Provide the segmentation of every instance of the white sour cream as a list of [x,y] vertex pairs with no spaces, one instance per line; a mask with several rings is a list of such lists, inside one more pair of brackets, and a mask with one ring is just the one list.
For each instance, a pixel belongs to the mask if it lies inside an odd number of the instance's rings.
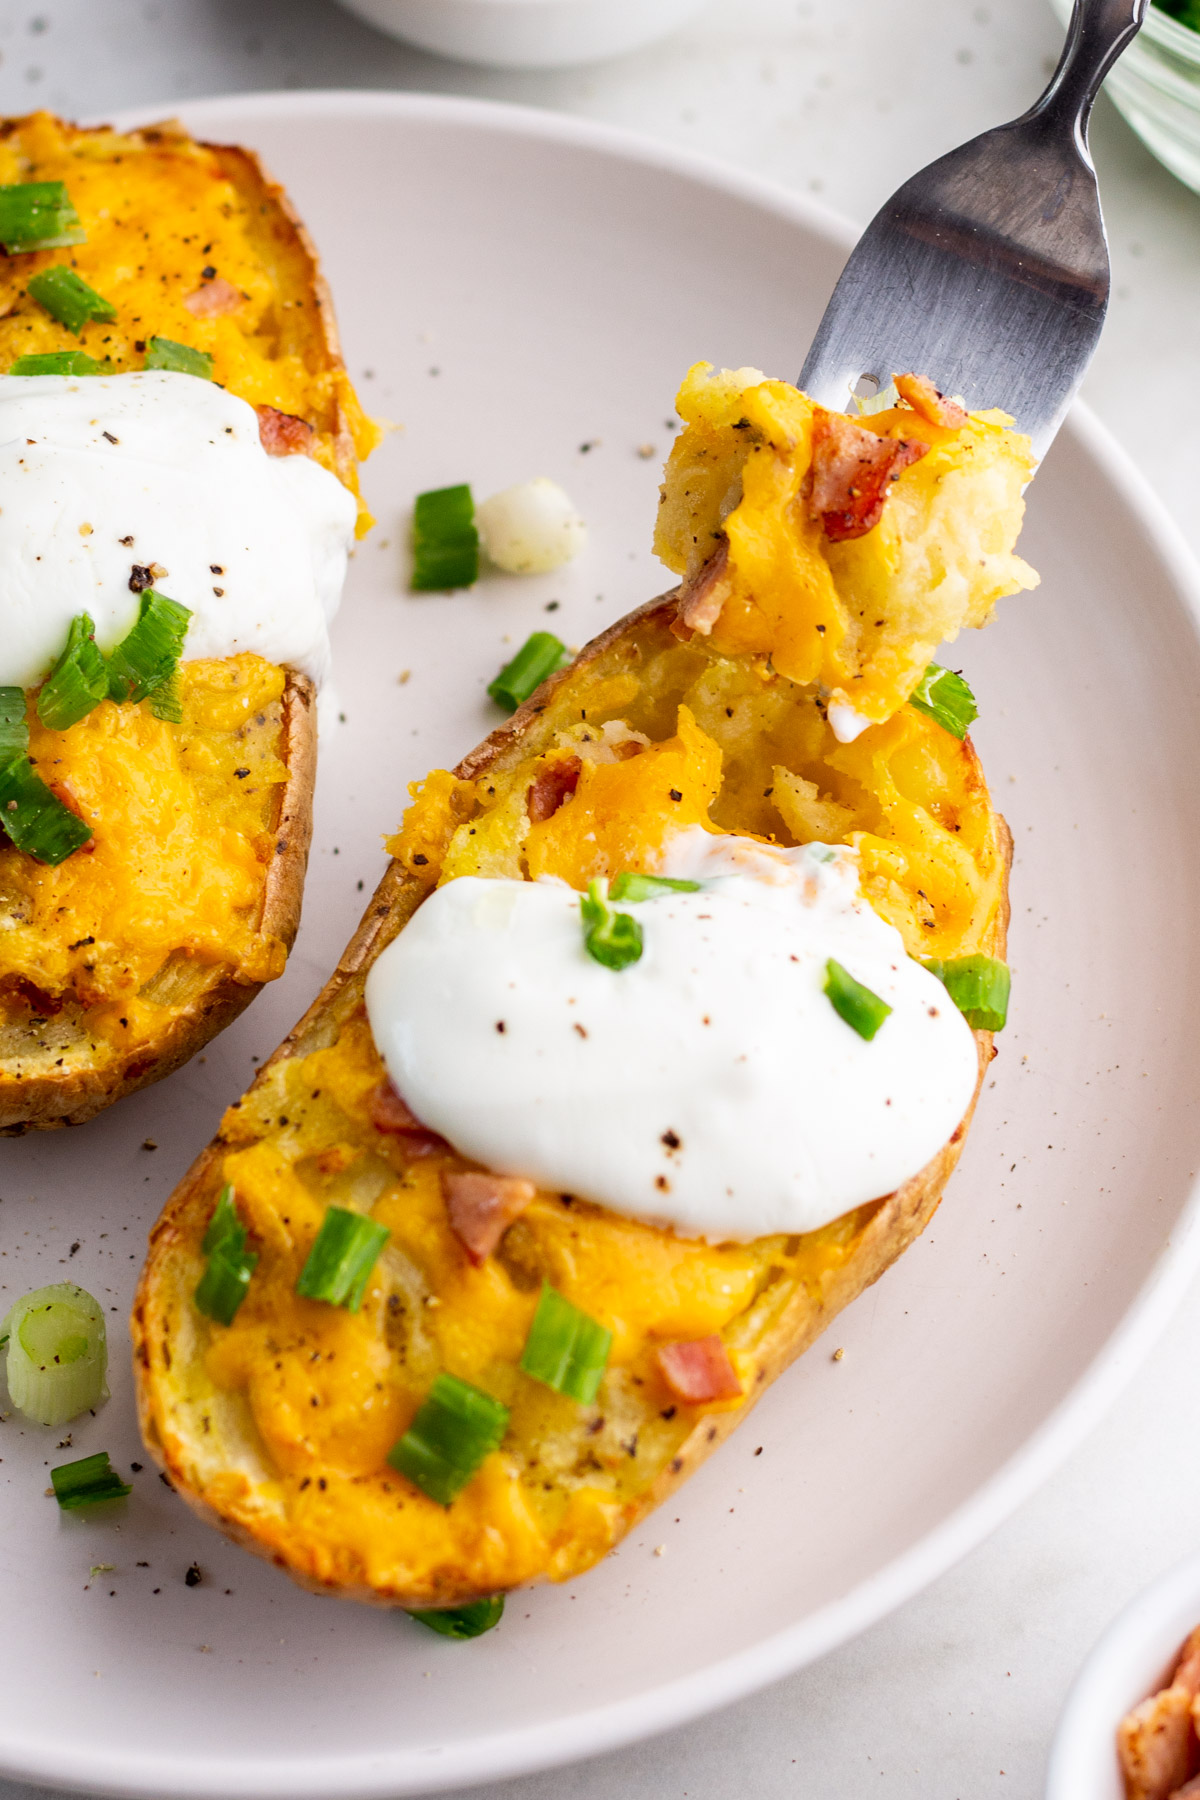
[[136,620],[140,600],[129,584],[133,567],[159,566],[155,586],[193,612],[183,653],[189,660],[251,652],[322,679],[328,663],[328,623],[339,601],[355,524],[356,501],[336,478],[304,455],[270,458],[261,447],[255,409],[211,382],[173,372],[149,371],[96,377],[0,377],[0,685],[33,686],[46,675],[65,644],[69,622],[80,611],[92,615],[100,649],[110,651]]
[[[853,856],[821,846],[782,851],[694,828],[675,838],[661,873],[705,881],[703,890],[618,905],[638,918],[645,938],[641,960],[615,973],[585,952],[578,895],[559,882],[462,878],[437,889],[370,970],[365,995],[372,1030],[390,1077],[420,1120],[486,1167],[714,1242],[809,1231],[891,1191],[917,1172],[951,1136],[969,1107],[978,1069],[973,1035],[939,981],[906,955],[900,936],[861,899]],[[823,987],[831,956],[894,1009],[869,1043],[837,1014]]]

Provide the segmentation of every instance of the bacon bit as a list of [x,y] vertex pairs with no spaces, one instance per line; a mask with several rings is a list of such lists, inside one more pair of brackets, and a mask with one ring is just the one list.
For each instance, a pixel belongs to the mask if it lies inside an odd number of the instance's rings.
[[727,570],[729,549],[728,540],[723,538],[715,552],[697,573],[691,583],[685,585],[678,604],[677,619],[688,631],[706,635],[710,634],[719,616],[726,596],[723,590],[723,581]]
[[493,1252],[510,1224],[529,1206],[536,1194],[535,1186],[527,1180],[481,1172],[443,1172],[441,1180],[451,1226],[472,1262],[478,1266]]
[[1171,1686],[1144,1701],[1122,1720],[1117,1733],[1119,1756],[1124,1777],[1127,1800],[1167,1800],[1189,1777],[1189,1753],[1194,1742],[1190,1705],[1191,1698],[1185,1688]]
[[818,407],[814,417],[811,514],[820,518],[827,538],[836,542],[857,539],[869,531],[879,522],[890,485],[900,473],[927,453],[929,446],[918,441],[882,437],[855,424],[843,415]]
[[657,1353],[659,1367],[672,1393],[687,1404],[700,1404],[739,1397],[744,1391],[721,1336],[715,1334],[702,1339],[676,1342],[660,1348]]
[[958,402],[946,398],[926,376],[909,373],[894,376],[894,384],[899,394],[915,412],[930,423],[950,429],[957,429],[969,423],[969,414]]
[[195,319],[224,316],[238,309],[244,302],[244,295],[227,280],[219,276],[212,280],[205,282],[196,290],[185,297],[184,304]]
[[527,812],[532,823],[540,823],[552,817],[567,798],[576,792],[582,769],[581,759],[573,756],[542,766],[527,791]]
[[448,1148],[445,1139],[422,1124],[388,1079],[384,1079],[372,1093],[369,1103],[369,1115],[374,1128],[383,1134],[394,1136],[402,1140],[404,1148],[413,1157],[426,1156]]
[[265,405],[258,405],[256,411],[258,416],[260,443],[269,456],[286,456],[296,454],[308,454],[314,434],[314,427],[304,419]]
[[[54,780],[47,784],[50,790],[61,803],[65,807],[92,829],[91,822],[84,812],[81,804],[65,781]],[[92,855],[95,850],[94,836],[84,844],[76,854]]]

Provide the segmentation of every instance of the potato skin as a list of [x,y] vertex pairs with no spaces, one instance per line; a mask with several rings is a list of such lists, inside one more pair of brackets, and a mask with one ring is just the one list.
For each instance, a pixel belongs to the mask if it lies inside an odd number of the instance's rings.
[[[169,1201],[153,1232],[131,1319],[136,1391],[143,1438],[170,1483],[199,1515],[244,1547],[273,1561],[303,1587],[382,1607],[455,1606],[495,1591],[474,1574],[467,1555],[453,1577],[431,1586],[374,1583],[324,1571],[313,1548],[264,1506],[251,1527],[223,1509],[203,1468],[214,1459],[213,1437],[191,1438],[179,1424],[190,1379],[197,1369],[187,1345],[191,1298],[186,1281],[211,1211],[213,1188],[226,1147],[220,1136],[202,1154]],[[989,1033],[978,1032],[979,1076],[971,1107],[952,1137],[918,1175],[880,1203],[842,1267],[829,1282],[818,1305],[800,1291],[754,1346],[759,1373],[745,1403],[733,1410],[702,1413],[661,1474],[622,1512],[614,1543],[671,1493],[727,1437],[771,1381],[814,1341],[841,1309],[882,1273],[928,1224],[957,1162],[986,1070],[995,1052]],[[368,968],[416,910],[436,879],[392,860],[330,980],[303,1018],[255,1078],[257,1089],[279,1063],[330,1039],[358,1002]],[[677,589],[633,613],[596,639],[457,766],[456,777],[474,781],[535,738],[552,695],[617,647],[668,631],[677,614]],[[1008,910],[1006,897],[986,947],[1003,957]],[[240,1469],[239,1444],[232,1439],[216,1448],[226,1470]],[[1012,840],[999,819],[1006,891]]]

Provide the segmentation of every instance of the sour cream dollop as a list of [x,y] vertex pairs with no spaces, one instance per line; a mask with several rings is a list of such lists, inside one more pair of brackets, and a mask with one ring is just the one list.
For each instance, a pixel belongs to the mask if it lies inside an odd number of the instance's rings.
[[261,447],[255,409],[211,382],[175,372],[148,371],[93,377],[0,377],[0,685],[33,686],[45,676],[63,648],[71,618],[86,610],[95,622],[97,644],[107,653],[138,617],[139,597],[129,586],[133,569],[158,565],[155,585],[193,612],[183,653],[188,660],[250,651],[321,680],[329,663],[328,625],[340,598],[355,522],[356,502],[338,479],[306,456],[269,457]]
[[[641,960],[617,972],[597,963],[585,950],[578,895],[561,882],[461,878],[434,891],[369,972],[365,1000],[375,1040],[394,1084],[421,1121],[484,1166],[715,1242],[813,1230],[913,1177],[951,1136],[968,1109],[978,1071],[973,1034],[939,982],[906,954],[899,934],[862,899],[853,855],[821,846],[782,850],[696,828],[677,834],[660,873],[704,882],[702,890],[618,905],[638,918],[645,943]],[[823,989],[831,956],[894,1009],[869,1043],[841,1018]]]

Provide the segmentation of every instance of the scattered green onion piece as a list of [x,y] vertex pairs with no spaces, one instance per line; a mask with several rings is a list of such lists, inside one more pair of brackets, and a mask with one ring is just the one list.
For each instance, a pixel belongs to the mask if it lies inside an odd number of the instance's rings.
[[55,319],[79,337],[89,320],[109,322],[116,320],[116,308],[68,266],[60,264],[40,271],[29,280],[27,287],[28,294]]
[[959,740],[964,739],[970,726],[978,716],[978,709],[971,689],[962,676],[935,663],[930,663],[910,698],[910,704],[933,719]]
[[194,1292],[193,1299],[199,1311],[226,1326],[231,1324],[248,1290],[259,1257],[246,1249],[246,1229],[238,1215],[231,1186],[226,1185],[220,1194],[201,1246],[208,1259],[207,1266]]
[[638,902],[654,899],[670,892],[700,892],[702,883],[692,880],[657,877],[623,870],[613,879],[608,895],[612,900]]
[[508,1425],[509,1409],[490,1395],[447,1373],[439,1374],[409,1428],[390,1453],[387,1461],[438,1504],[448,1507],[477,1471],[486,1457],[500,1445]]
[[860,983],[835,959],[827,960],[824,990],[840,1017],[865,1040],[871,1041],[893,1009],[869,989]]
[[491,1630],[499,1623],[504,1611],[505,1595],[496,1595],[458,1608],[435,1610],[408,1610],[409,1617],[439,1634],[457,1640],[473,1639]]
[[344,1307],[352,1313],[359,1310],[367,1283],[390,1233],[387,1228],[355,1211],[332,1206],[328,1210],[296,1285],[296,1293],[302,1297]]
[[112,652],[109,659],[109,693],[118,702],[138,702],[171,680],[175,673],[191,617],[191,610],[153,589],[146,589],[141,596],[139,616],[131,630]]
[[643,936],[641,924],[630,914],[615,912],[607,903],[603,883],[594,879],[585,894],[580,896],[580,911],[583,924],[585,949],[596,961],[616,972],[639,960],[643,952]]
[[64,1510],[71,1510],[105,1501],[126,1498],[132,1491],[131,1486],[123,1481],[112,1468],[109,1453],[105,1451],[50,1469],[51,1480],[58,1506]]
[[64,183],[59,181],[14,184],[0,186],[0,243],[9,254],[62,247],[85,242],[86,234]]
[[507,712],[512,712],[536,690],[543,680],[571,661],[570,653],[557,637],[550,633],[540,631],[532,634],[523,646],[487,687],[487,694]]
[[22,688],[14,686],[0,687],[0,766],[15,753],[27,754],[29,742],[25,694]]
[[56,866],[92,839],[93,834],[89,826],[57,798],[31,765],[24,751],[0,757],[0,826],[18,850],[49,866]]
[[415,591],[447,590],[470,586],[477,580],[479,565],[479,544],[473,497],[469,484],[461,484],[419,494],[415,500],[412,530],[413,567],[411,585]]
[[979,954],[951,960],[931,959],[924,964],[942,983],[972,1029],[998,1032],[1005,1027],[1011,987],[1011,977],[1008,964]]
[[88,1293],[72,1283],[57,1283],[34,1291],[15,1303],[0,1329],[0,1341],[7,1341],[6,1378],[11,1401],[26,1417],[41,1425],[58,1426],[101,1404],[108,1397],[106,1328],[102,1306]]
[[183,713],[181,685],[178,668],[168,678],[152,690],[147,698],[147,705],[152,715],[167,723],[178,724],[182,722]]
[[68,376],[90,376],[102,373],[102,364],[81,350],[23,355],[14,362],[8,372],[12,375],[26,377],[61,375]]
[[153,336],[148,340],[144,368],[148,370],[163,370],[182,373],[211,381],[213,374],[213,358],[210,353],[163,337]]
[[37,701],[37,716],[48,729],[64,731],[91,712],[109,692],[109,677],[105,660],[95,644],[93,621],[87,613],[81,613],[71,620],[66,646],[42,688]]
[[612,1343],[612,1333],[544,1281],[539,1302],[519,1364],[523,1372],[556,1391],[583,1404],[593,1403],[605,1372]]

